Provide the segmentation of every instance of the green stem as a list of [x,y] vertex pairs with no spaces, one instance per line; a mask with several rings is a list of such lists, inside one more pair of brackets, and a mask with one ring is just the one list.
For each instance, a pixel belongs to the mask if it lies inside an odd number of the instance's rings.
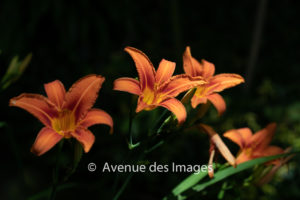
[[133,144],[132,135],[132,127],[134,115],[133,117],[132,112],[132,108],[130,108],[129,119],[128,136],[129,134],[129,146],[130,148]]
[[155,133],[155,130],[160,128],[158,126],[164,122],[167,115],[169,111],[168,110],[164,110],[162,114],[160,116],[155,122],[153,126],[151,127],[150,131],[150,135],[152,135],[152,133]]
[[66,174],[62,180],[64,180],[61,182],[66,182],[73,173],[75,173],[76,170],[81,159],[83,151],[81,144],[77,141],[74,141],[75,145],[74,143],[74,157],[72,169],[66,173]]
[[51,192],[50,196],[50,200],[54,200],[55,199],[58,183],[58,176],[59,168],[60,156],[62,149],[64,141],[64,139],[60,141],[59,144],[57,152],[56,162],[53,176],[53,183]]
[[114,197],[113,200],[118,200],[121,195],[127,186],[133,176],[133,172],[130,172],[129,176],[128,176],[121,187],[117,193]]
[[[169,117],[165,118],[165,115],[169,112],[164,112],[157,121],[154,125],[152,129],[156,128],[158,123],[162,121],[161,125],[158,129],[155,135],[152,135],[149,139],[149,140],[143,142],[139,142],[138,144],[133,145],[132,142],[132,132],[131,134],[132,124],[133,118],[131,114],[132,111],[130,109],[129,131],[128,129],[129,139],[129,146],[131,150],[132,149],[138,146],[141,153],[138,157],[138,159],[142,159],[143,158],[149,153],[153,151],[163,144],[166,137],[168,137],[174,134],[169,133],[161,134],[159,133],[163,133],[164,130],[163,130],[165,126],[170,124],[170,123],[174,122],[173,117],[171,114]],[[118,200],[119,198],[122,194],[132,178],[134,173],[132,171],[127,177],[123,184],[115,196],[114,196],[113,200]],[[176,133],[179,132],[184,129],[184,126],[181,126],[176,132],[176,130],[172,133]],[[153,142],[155,143],[153,145],[152,141]],[[164,120],[164,121],[161,120],[165,119]],[[150,148],[147,147],[151,146],[150,147]]]

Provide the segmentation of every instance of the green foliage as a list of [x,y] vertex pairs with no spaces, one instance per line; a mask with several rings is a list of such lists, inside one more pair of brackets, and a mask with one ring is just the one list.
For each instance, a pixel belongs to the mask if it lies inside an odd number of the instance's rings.
[[32,56],[32,55],[30,52],[23,60],[19,60],[19,57],[17,56],[13,57],[5,74],[1,80],[0,83],[1,89],[4,90],[13,83],[19,79],[21,75],[22,75],[29,64],[31,60]]
[[[286,154],[284,154],[259,158],[240,164],[236,167],[228,167],[224,169],[220,170],[214,174],[214,178],[213,178],[208,181],[201,183],[197,183],[199,182],[207,175],[207,171],[204,171],[198,174],[193,174],[188,177],[172,190],[172,195],[177,196],[179,200],[180,199],[185,199],[188,197],[183,193],[189,189],[193,190],[195,192],[199,192],[203,190],[207,187],[212,185],[229,177],[240,172],[253,167],[267,162],[276,159],[292,154],[290,153]],[[166,196],[165,200],[168,199]],[[191,195],[191,193],[188,194]]]

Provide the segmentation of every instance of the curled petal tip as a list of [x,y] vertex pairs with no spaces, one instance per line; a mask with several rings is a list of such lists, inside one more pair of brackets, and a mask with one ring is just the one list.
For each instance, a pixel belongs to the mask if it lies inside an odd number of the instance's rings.
[[9,101],[9,106],[15,106],[16,104],[16,100],[12,99]]
[[113,90],[115,90],[127,92],[133,94],[140,95],[141,93],[140,84],[138,80],[131,78],[119,78],[114,81],[114,85]]
[[212,94],[207,97],[209,100],[214,106],[217,110],[219,116],[223,115],[223,114],[226,110],[226,105],[225,101],[222,96],[217,93],[213,93],[215,94]]
[[31,152],[38,156],[40,156],[47,152],[48,151],[60,141],[63,137],[50,128],[44,127],[39,133],[34,143],[31,148]]
[[104,124],[109,126],[110,128],[110,133],[114,132],[113,131],[113,120],[111,116],[106,112],[100,109],[91,109],[87,114],[83,120],[79,122],[80,126],[87,128],[96,124]]
[[170,98],[170,99],[164,101],[160,103],[160,106],[164,107],[173,113],[176,117],[179,125],[183,124],[185,122],[186,118],[186,111],[184,105],[178,100],[174,98]]

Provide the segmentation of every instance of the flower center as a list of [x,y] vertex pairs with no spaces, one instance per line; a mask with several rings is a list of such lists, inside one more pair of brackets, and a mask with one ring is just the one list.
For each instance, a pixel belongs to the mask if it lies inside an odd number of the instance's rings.
[[253,149],[250,147],[245,149],[245,154],[250,157],[252,155]]
[[153,102],[155,96],[153,91],[148,88],[146,88],[143,93],[143,102],[147,104],[147,105],[151,105]]
[[198,86],[195,92],[195,95],[198,97],[204,97],[206,95],[207,91],[207,87],[205,86]]
[[60,111],[57,118],[54,118],[53,122],[52,120],[52,126],[55,131],[66,138],[70,138],[71,137],[70,132],[75,130],[76,127],[75,118],[74,114],[69,110],[63,110],[61,111]]

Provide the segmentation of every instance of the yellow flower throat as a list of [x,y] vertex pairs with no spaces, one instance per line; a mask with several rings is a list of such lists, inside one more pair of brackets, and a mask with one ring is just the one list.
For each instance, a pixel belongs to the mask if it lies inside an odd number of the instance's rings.
[[52,124],[52,128],[59,134],[65,137],[65,138],[69,138],[71,137],[70,132],[74,131],[76,128],[75,117],[73,113],[69,110],[63,110],[59,112],[58,117],[53,119]]

